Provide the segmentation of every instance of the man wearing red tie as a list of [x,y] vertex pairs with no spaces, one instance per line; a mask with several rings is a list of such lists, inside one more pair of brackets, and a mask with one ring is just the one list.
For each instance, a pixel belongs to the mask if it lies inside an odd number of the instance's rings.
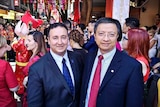
[[85,71],[83,75],[82,84],[81,94],[80,107],[142,107],[143,105],[143,76],[141,70],[141,64],[137,61],[126,54],[116,49],[116,44],[118,36],[122,33],[121,27],[119,21],[111,18],[100,18],[96,23],[94,29],[95,36],[95,40],[98,46],[98,51],[92,52],[93,53],[88,53],[84,70]]

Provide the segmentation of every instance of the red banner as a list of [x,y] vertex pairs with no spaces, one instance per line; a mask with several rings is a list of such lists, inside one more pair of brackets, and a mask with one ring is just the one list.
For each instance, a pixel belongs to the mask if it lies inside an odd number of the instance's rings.
[[74,22],[75,22],[79,23],[80,15],[80,11],[79,0],[75,0],[74,5]]
[[105,13],[106,11],[105,16],[108,17],[112,17],[113,5],[113,0],[106,0],[106,9]]

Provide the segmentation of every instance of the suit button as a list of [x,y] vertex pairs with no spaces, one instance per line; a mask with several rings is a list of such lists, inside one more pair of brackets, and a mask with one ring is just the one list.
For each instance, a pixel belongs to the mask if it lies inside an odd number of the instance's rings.
[[83,103],[85,103],[85,100],[83,100]]
[[98,95],[101,96],[101,93]]

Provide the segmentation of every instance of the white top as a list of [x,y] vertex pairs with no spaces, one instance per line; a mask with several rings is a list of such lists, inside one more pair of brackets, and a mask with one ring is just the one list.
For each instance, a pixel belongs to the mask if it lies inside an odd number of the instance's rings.
[[160,46],[160,34],[158,34],[156,33],[154,38],[158,41],[157,47],[159,50]]
[[66,52],[63,57],[56,54],[50,49],[50,52],[55,61],[59,68],[62,74],[63,74],[63,66],[62,62],[63,58],[66,60],[66,64],[69,70],[70,75],[72,80],[73,86],[74,84],[74,78],[71,66],[68,56],[67,51]]
[[[116,50],[116,46],[111,52],[104,54],[103,55],[104,60],[103,58],[102,62],[102,65],[100,79],[100,84],[101,84],[105,75],[110,64],[112,60],[114,55],[115,55]],[[98,62],[98,56],[101,55],[102,55],[99,49],[98,51],[97,56],[96,56],[92,70],[89,82],[86,96],[85,107],[88,107],[88,103],[91,89],[91,87],[94,75]]]
[[[155,57],[156,56],[157,48],[157,43],[156,41],[152,48],[149,49],[149,58]],[[151,43],[154,39],[155,40],[157,39],[154,37],[150,40]]]

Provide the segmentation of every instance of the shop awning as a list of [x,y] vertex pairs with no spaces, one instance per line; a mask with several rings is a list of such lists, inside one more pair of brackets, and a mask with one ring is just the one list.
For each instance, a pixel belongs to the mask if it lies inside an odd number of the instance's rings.
[[9,19],[14,20],[15,18],[15,11],[11,10],[6,13],[8,14],[0,14],[0,16],[4,17],[2,18],[5,19]]
[[8,10],[0,9],[0,14],[8,14]]

